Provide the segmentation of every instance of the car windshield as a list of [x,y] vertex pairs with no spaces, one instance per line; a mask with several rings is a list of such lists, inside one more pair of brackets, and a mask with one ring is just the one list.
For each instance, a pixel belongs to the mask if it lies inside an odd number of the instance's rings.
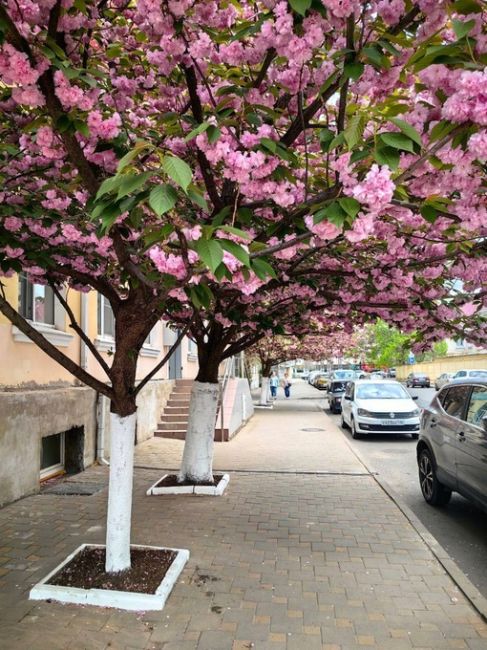
[[356,398],[365,400],[372,399],[411,399],[409,393],[399,384],[393,384],[395,383],[387,384],[371,383],[366,385],[358,386],[357,385]]
[[354,371],[348,370],[344,370],[340,371],[336,371],[334,374],[334,378],[339,380],[344,379],[353,379],[355,375]]

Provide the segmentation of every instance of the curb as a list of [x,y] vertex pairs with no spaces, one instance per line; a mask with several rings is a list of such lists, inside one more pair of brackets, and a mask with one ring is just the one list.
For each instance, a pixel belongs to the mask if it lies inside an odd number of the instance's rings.
[[337,424],[337,427],[344,438],[346,443],[352,452],[387,496],[391,499],[403,514],[428,548],[452,580],[485,622],[487,622],[487,600],[467,577],[451,557],[408,506],[403,502],[401,498],[378,473],[371,469],[356,449],[352,446]]

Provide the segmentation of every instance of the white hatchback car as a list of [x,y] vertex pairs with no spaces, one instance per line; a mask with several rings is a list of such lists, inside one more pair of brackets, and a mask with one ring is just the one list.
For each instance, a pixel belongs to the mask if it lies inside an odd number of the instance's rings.
[[341,403],[341,427],[350,427],[353,438],[357,439],[366,434],[409,434],[415,439],[419,437],[420,421],[420,411],[407,391],[399,382],[392,380],[356,380],[348,383],[346,390]]

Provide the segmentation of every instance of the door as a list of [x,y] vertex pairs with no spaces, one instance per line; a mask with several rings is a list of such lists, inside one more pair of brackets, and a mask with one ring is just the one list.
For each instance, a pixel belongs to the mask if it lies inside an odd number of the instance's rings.
[[487,433],[485,429],[483,420],[487,417],[487,386],[473,386],[466,414],[465,420],[459,428],[457,438],[457,451],[456,460],[458,488],[466,495],[487,505]]
[[447,389],[441,392],[438,397],[441,407],[438,412],[431,414],[428,420],[428,429],[427,436],[431,440],[437,463],[437,469],[439,480],[445,482],[455,489],[457,482],[456,457],[458,442],[457,438],[460,427],[464,424],[463,420],[470,391],[470,385],[459,385]]
[[179,345],[168,360],[169,366],[168,371],[169,379],[178,379],[182,378],[182,360],[181,345]]
[[343,417],[345,421],[349,424],[351,423],[352,405],[354,397],[354,383],[350,381],[346,387],[345,394],[345,399],[342,400],[342,407]]

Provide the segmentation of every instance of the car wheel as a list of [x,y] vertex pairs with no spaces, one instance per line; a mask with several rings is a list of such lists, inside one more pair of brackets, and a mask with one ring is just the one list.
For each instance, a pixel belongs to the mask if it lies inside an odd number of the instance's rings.
[[348,426],[348,425],[345,420],[342,412],[340,420],[340,424],[341,428],[346,429],[350,428]]
[[437,478],[435,466],[431,452],[427,449],[423,449],[420,453],[418,464],[420,485],[425,501],[431,505],[436,506],[446,505],[449,501],[451,497],[451,490],[441,483]]
[[412,435],[412,439],[415,440],[417,440],[419,438],[419,434],[417,433],[413,433]]
[[351,420],[351,432],[352,438],[357,440],[360,439],[361,439],[361,434],[357,432],[355,422],[353,418]]

